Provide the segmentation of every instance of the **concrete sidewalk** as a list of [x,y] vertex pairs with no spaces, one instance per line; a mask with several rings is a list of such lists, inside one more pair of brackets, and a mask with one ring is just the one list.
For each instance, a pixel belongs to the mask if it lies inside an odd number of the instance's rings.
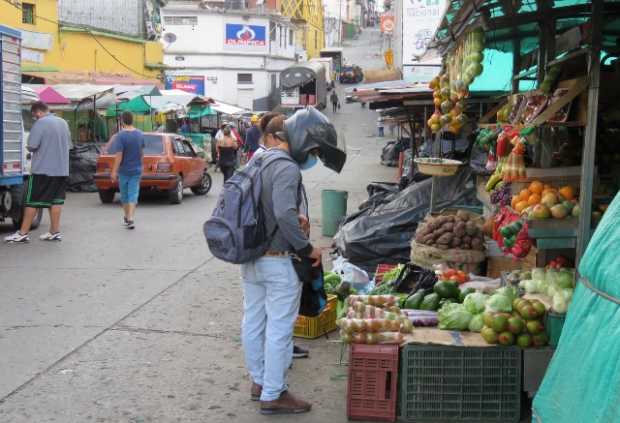
[[[64,219],[66,240],[58,244],[0,245],[0,268],[3,294],[0,298],[0,423],[84,422],[251,422],[274,421],[258,415],[257,404],[249,401],[249,383],[243,364],[240,337],[242,295],[237,268],[211,258],[199,228],[210,212],[221,185],[220,174],[215,174],[215,190],[206,198],[189,196],[181,206],[170,206],[160,199],[148,199],[138,210],[137,229],[133,234],[120,228],[118,206],[102,206],[94,194],[70,194]],[[367,136],[375,130],[376,114],[355,104],[344,106],[332,120],[347,138],[349,157],[344,171],[339,176],[319,166],[304,175],[310,199],[313,236],[320,245],[329,246],[332,240],[320,237],[320,193],[323,188],[348,190],[350,212],[366,198],[366,185],[372,181],[394,181],[396,171],[379,165],[379,154],[384,141]],[[298,342],[311,350],[311,359],[297,360],[290,374],[291,390],[315,404],[312,413],[294,417],[298,422],[345,422],[346,368],[338,365],[340,350],[336,332],[328,338]]]

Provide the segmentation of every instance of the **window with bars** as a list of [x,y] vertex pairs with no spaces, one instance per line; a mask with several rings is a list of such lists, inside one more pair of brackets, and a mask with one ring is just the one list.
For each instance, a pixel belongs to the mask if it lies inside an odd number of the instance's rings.
[[26,24],[30,24],[34,25],[35,23],[35,5],[31,3],[22,3],[22,23]]
[[196,26],[198,22],[197,16],[164,16],[164,24],[168,25],[187,26]]

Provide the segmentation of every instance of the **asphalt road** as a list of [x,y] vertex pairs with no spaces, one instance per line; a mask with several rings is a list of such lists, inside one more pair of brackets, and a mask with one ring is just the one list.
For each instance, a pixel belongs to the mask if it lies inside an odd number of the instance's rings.
[[[136,231],[122,229],[120,205],[101,205],[96,194],[69,194],[62,221],[65,239],[60,243],[46,243],[36,240],[26,245],[0,244],[0,423],[38,422],[257,422],[273,420],[259,416],[256,403],[249,402],[249,384],[243,364],[240,340],[241,294],[238,268],[213,259],[206,246],[201,230],[221,187],[221,174],[214,172],[214,190],[206,197],[194,197],[188,189],[183,205],[169,205],[164,198],[149,196],[138,206]],[[366,197],[365,187],[369,182],[395,180],[395,170],[379,166],[379,153],[384,141],[371,136],[375,129],[375,113],[343,101],[343,109],[335,116],[327,112],[347,141],[349,159],[340,176],[319,166],[304,174],[312,208],[313,239],[327,247],[331,240],[320,237],[320,191],[324,188],[349,190],[349,211],[353,211]],[[311,349],[311,359],[296,361],[290,376],[292,390],[314,403],[313,412],[295,419],[300,422],[346,422],[346,367],[338,365],[340,349],[335,332],[329,339],[299,342]],[[380,39],[377,32],[367,31],[345,51],[350,62],[365,66],[380,66]],[[0,225],[1,236],[13,230],[9,225]],[[47,228],[47,215],[35,237]]]

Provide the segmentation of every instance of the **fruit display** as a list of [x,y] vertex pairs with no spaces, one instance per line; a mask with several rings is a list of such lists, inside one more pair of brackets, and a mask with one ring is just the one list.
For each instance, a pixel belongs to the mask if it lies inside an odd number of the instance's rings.
[[340,335],[342,343],[381,344],[401,344],[404,339],[403,335],[413,332],[413,324],[407,315],[402,313],[397,305],[399,297],[388,295],[352,295],[347,298],[348,309],[345,317],[338,320],[337,324],[340,328]]
[[467,123],[467,117],[464,113],[465,107],[464,101],[469,95],[469,87],[475,78],[481,74],[483,70],[482,66],[485,35],[482,28],[470,32],[457,47],[454,53],[444,61],[441,73],[430,82],[429,86],[433,91],[433,96],[435,107],[435,111],[427,123],[434,134],[445,128],[452,133],[458,134],[463,126]]
[[528,300],[521,298],[515,298],[512,302],[510,311],[498,312],[488,311],[483,314],[483,321],[484,325],[480,332],[485,341],[489,344],[497,344],[506,346],[517,345],[522,348],[535,347],[541,347],[547,345],[548,339],[543,322],[546,311],[545,305],[541,302],[537,300]]
[[574,187],[567,185],[563,186],[558,189],[536,180],[530,183],[528,187],[524,188],[517,194],[512,197],[511,206],[515,211],[524,215],[531,220],[539,220],[551,218],[559,219],[563,219],[570,216],[578,217],[580,213],[576,191]]
[[470,214],[464,211],[460,210],[454,215],[442,215],[436,216],[428,215],[423,222],[418,225],[415,236],[415,241],[419,244],[430,246],[444,250],[453,249],[475,250],[484,251],[484,237],[482,231],[482,221],[471,218]]
[[495,214],[492,237],[505,254],[511,255],[516,258],[523,258],[528,254],[532,246],[532,241],[529,237],[529,227],[527,221],[523,221],[520,215],[512,211],[507,207],[503,207]]
[[575,269],[569,268],[558,268],[557,260],[553,262],[553,267],[532,269],[530,279],[525,279],[520,281],[519,286],[529,294],[535,294],[539,293],[551,297],[552,307],[552,311],[561,314],[566,312],[572,298],[575,286]]
[[501,180],[494,188],[491,192],[490,199],[491,203],[499,207],[503,207],[511,205],[512,195],[512,189],[510,183],[505,183]]

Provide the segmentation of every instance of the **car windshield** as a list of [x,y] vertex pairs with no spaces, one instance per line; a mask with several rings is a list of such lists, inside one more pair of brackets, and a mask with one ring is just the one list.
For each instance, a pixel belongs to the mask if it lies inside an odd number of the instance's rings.
[[144,143],[145,145],[143,151],[143,155],[160,155],[164,152],[163,141],[163,137],[158,135],[144,135]]

